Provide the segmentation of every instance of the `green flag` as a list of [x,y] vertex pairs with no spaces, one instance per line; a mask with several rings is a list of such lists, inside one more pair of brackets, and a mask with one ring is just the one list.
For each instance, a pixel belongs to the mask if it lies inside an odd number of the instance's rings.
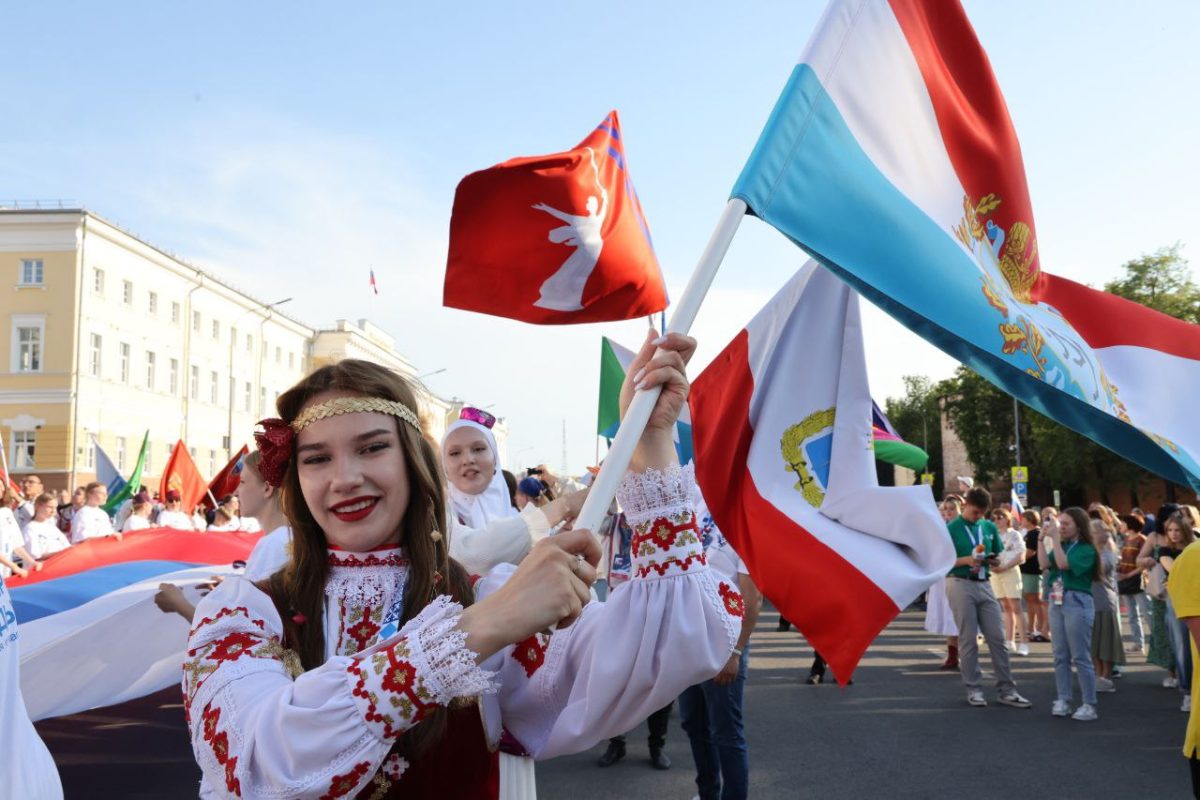
[[141,484],[142,475],[149,445],[148,430],[144,436],[142,446],[133,473],[122,489],[108,499],[107,503],[103,507],[105,512],[111,515],[128,499],[138,491]]
[[615,436],[620,420],[619,400],[620,392],[628,368],[637,354],[602,336],[602,345],[600,371],[598,425],[597,434],[611,440]]

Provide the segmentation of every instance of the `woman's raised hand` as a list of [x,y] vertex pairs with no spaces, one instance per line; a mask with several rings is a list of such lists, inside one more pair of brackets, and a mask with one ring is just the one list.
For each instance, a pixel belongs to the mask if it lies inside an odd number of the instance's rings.
[[648,332],[646,340],[628,370],[620,393],[620,412],[623,419],[636,390],[662,385],[662,391],[647,425],[648,430],[655,429],[671,432],[688,397],[689,383],[686,374],[686,366],[696,351],[696,340],[683,334],[669,333],[660,337],[653,329]]
[[513,575],[494,593],[464,611],[458,627],[468,634],[467,647],[484,659],[506,646],[523,640],[554,625],[565,627],[577,618],[590,598],[589,588],[596,579],[596,570],[601,554],[599,544],[590,531],[580,529],[563,533],[540,540],[522,561]]

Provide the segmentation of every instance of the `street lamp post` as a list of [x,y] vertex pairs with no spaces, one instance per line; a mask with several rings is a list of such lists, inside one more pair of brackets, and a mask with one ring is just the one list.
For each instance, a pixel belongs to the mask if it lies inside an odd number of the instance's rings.
[[236,343],[236,335],[237,327],[246,316],[255,313],[261,313],[291,301],[293,298],[289,297],[264,306],[248,309],[236,319],[230,329],[230,338],[228,362],[228,380],[229,390],[228,415],[226,445],[227,453],[227,461],[232,458],[232,444],[233,412],[235,401],[235,390],[233,361]]

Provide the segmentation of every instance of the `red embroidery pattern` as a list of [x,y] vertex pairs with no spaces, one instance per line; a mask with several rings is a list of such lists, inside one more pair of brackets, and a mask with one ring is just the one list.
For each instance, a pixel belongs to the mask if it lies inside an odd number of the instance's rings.
[[216,731],[220,716],[220,707],[214,708],[211,703],[204,710],[202,715],[203,733],[203,738],[210,746],[218,763],[224,767],[226,788],[236,796],[240,797],[240,782],[236,776],[237,758],[229,755],[228,737],[226,733]]
[[206,617],[194,625],[189,635],[193,635],[203,627],[216,622],[224,618],[239,615],[245,616],[249,622],[261,629],[265,629],[265,621],[251,616],[246,606],[231,608],[222,608],[217,614],[212,617]]
[[631,546],[635,562],[634,575],[640,578],[687,572],[693,565],[705,566],[707,562],[700,539],[695,514],[689,510],[668,516],[661,517],[636,526]]
[[535,634],[527,639],[515,644],[511,654],[512,658],[522,665],[528,677],[532,677],[537,670],[543,665],[548,648],[550,637],[543,634]]
[[718,584],[718,589],[728,613],[733,616],[740,617],[744,617],[744,601],[741,593],[736,590],[728,584],[722,581]]
[[213,661],[235,661],[254,647],[261,639],[244,632],[234,632],[214,643],[211,652],[207,654],[207,659]]
[[[367,701],[367,709],[364,715],[366,721],[383,725],[383,738],[396,738],[425,717],[437,704],[426,687],[424,681],[409,660],[411,654],[406,640],[402,640],[364,660],[354,660],[346,670],[357,679],[351,694]],[[378,691],[367,686],[378,683]]]
[[[232,632],[221,638],[188,650],[188,660],[183,663],[185,694],[185,713],[190,723],[191,702],[203,684],[221,665],[237,661],[243,657],[282,660],[285,653],[277,637],[256,633],[251,629]],[[265,621],[251,617],[245,606],[232,609],[222,608],[213,618],[205,618],[196,626],[195,631],[226,617],[245,616],[247,621],[257,628],[265,630]]]
[[[373,644],[381,628],[382,608],[372,609],[371,605],[359,608],[353,607],[348,608],[343,605],[340,609],[341,623],[344,632],[338,650],[339,654],[352,655],[361,652]],[[345,626],[351,617],[356,620],[353,625]]]
[[328,563],[330,567],[370,567],[381,566],[394,567],[405,566],[409,565],[409,560],[403,557],[399,551],[393,551],[382,557],[372,553],[364,557],[349,553],[340,552],[331,550],[328,554]]
[[353,767],[349,773],[332,777],[329,791],[321,796],[320,800],[335,800],[349,795],[354,789],[362,778],[370,770],[370,762],[361,762]]

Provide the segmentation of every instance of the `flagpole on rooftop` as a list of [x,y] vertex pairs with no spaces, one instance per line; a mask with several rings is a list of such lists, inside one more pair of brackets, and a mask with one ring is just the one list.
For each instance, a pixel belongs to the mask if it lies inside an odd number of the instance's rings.
[[[606,454],[605,460],[575,523],[575,527],[597,531],[634,453],[637,444],[646,426],[661,391],[661,386],[636,393]],[[688,333],[710,286],[747,209],[746,203],[739,199],[730,199],[727,204],[667,325],[667,332]]]

